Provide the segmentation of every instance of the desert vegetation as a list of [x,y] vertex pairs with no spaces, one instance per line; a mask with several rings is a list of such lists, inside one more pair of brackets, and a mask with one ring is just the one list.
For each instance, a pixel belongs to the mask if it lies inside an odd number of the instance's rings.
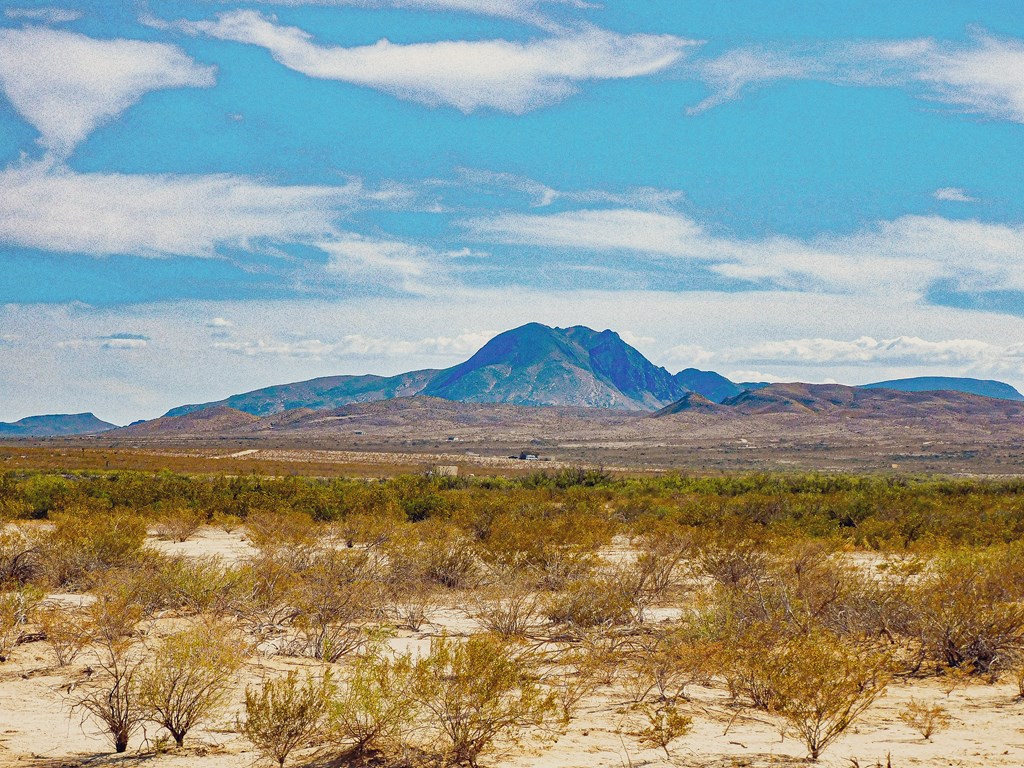
[[[1024,681],[1024,506],[1020,482],[808,475],[624,478],[582,468],[510,479],[403,476],[381,481],[128,472],[8,473],[0,477],[0,711],[10,744],[30,740],[35,695],[50,727],[72,735],[56,752],[63,764],[102,764],[104,751],[212,764],[472,766],[539,760],[560,750],[592,750],[595,764],[768,765],[782,759],[865,764],[932,759],[962,723],[965,695],[988,691],[991,716],[1017,708]],[[984,764],[1021,758],[995,736]],[[33,750],[7,746],[19,760]]]

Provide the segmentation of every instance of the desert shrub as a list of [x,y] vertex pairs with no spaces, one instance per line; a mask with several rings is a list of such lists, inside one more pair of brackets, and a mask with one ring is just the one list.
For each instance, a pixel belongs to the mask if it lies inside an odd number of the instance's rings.
[[507,638],[526,638],[538,628],[543,599],[533,588],[533,580],[518,580],[512,575],[503,578],[500,574],[495,582],[474,592],[469,599],[469,615],[487,632]]
[[429,622],[430,618],[442,604],[442,594],[436,584],[420,580],[415,580],[405,584],[390,584],[387,589],[389,606],[398,626],[415,632],[420,630],[424,624]]
[[94,665],[94,672],[72,689],[72,712],[81,712],[83,719],[91,718],[103,727],[110,739],[116,754],[125,752],[131,738],[142,726],[145,721],[145,712],[137,694],[137,679],[144,658],[139,646],[123,640],[110,641],[101,637],[99,643],[99,659]]
[[230,513],[222,512],[216,512],[211,517],[210,521],[212,525],[222,530],[226,533],[230,534],[243,527],[244,521],[238,516]]
[[147,616],[147,606],[142,602],[131,581],[122,579],[111,578],[100,585],[94,593],[95,599],[86,605],[84,611],[86,621],[94,638],[109,648],[119,644],[124,640],[134,635],[137,625]]
[[727,518],[717,529],[704,529],[696,544],[695,563],[699,573],[728,588],[741,589],[764,580],[768,574],[774,542],[763,528],[751,525],[735,518]]
[[293,751],[312,745],[323,732],[336,687],[328,671],[318,680],[308,673],[302,681],[297,672],[292,671],[282,678],[266,680],[259,688],[248,686],[245,693],[244,719],[239,721],[239,730],[254,746],[259,753],[282,768]]
[[384,546],[394,537],[406,535],[411,526],[403,516],[395,511],[391,514],[376,511],[371,513],[363,512],[350,514],[335,526],[337,532],[347,547],[352,547],[358,544],[368,548],[378,548]]
[[927,704],[913,699],[900,711],[899,718],[910,727],[921,734],[925,740],[930,740],[931,736],[938,731],[949,727],[951,719],[943,705],[937,703]]
[[645,705],[640,708],[645,721],[645,726],[637,735],[640,742],[643,746],[662,749],[667,759],[671,760],[670,746],[677,740],[690,732],[692,725],[692,717],[682,714],[676,704],[663,702],[655,705]]
[[261,554],[241,566],[237,572],[237,582],[233,590],[230,609],[249,633],[259,638],[264,638],[294,618],[295,610],[291,601],[299,582],[299,576],[288,563],[270,556]]
[[298,631],[302,652],[320,660],[334,662],[360,647],[366,639],[360,623],[369,617],[380,603],[381,591],[374,564],[365,551],[331,551],[321,554],[293,585],[290,602],[294,610],[293,622]]
[[568,724],[575,715],[583,699],[595,692],[599,688],[604,657],[588,648],[570,646],[569,648],[557,653],[550,668],[543,675],[543,681],[553,692],[564,724]]
[[207,520],[206,514],[201,510],[189,507],[175,506],[161,512],[155,524],[156,534],[162,538],[177,542],[184,542],[193,536]]
[[585,579],[569,583],[564,590],[549,597],[544,609],[545,615],[551,622],[585,628],[589,627],[623,625],[638,621],[640,610],[634,583],[624,569],[613,569],[595,574]]
[[412,529],[406,528],[395,531],[383,547],[391,566],[389,581],[393,584],[425,579],[445,588],[459,589],[472,587],[479,583],[481,575],[479,564],[468,536],[456,526],[432,520],[421,524]]
[[37,620],[49,644],[53,650],[59,666],[64,667],[72,663],[92,640],[94,631],[87,613],[81,609],[50,602],[46,602],[37,613]]
[[775,702],[772,709],[784,718],[789,728],[801,738],[813,760],[848,728],[885,690],[889,678],[890,660],[882,654],[850,646],[835,636],[821,631],[790,640],[770,656],[777,665],[771,674]]
[[536,681],[534,660],[524,652],[516,652],[509,644],[493,636],[479,635],[460,642],[443,637],[432,640],[429,654],[415,662],[415,699],[426,715],[426,724],[433,738],[432,743],[440,745],[445,761],[455,765],[477,766],[480,755],[513,747],[527,731],[537,738],[542,737],[556,712],[555,696]]
[[495,515],[478,547],[481,557],[488,565],[507,573],[522,572],[538,579],[537,587],[543,589],[559,589],[570,582],[584,579],[598,563],[598,550],[610,542],[614,529],[606,518],[590,513],[571,513],[546,507],[528,507]]
[[292,570],[298,571],[304,569],[314,557],[318,547],[320,530],[309,515],[288,508],[274,509],[259,508],[250,512],[246,520],[246,531],[249,542],[264,555],[287,563]]
[[24,526],[7,525],[0,518],[0,588],[27,583],[37,577],[40,571],[38,536],[34,535]]
[[350,760],[360,760],[374,754],[386,754],[398,751],[405,742],[407,729],[413,724],[416,716],[416,706],[413,688],[414,680],[411,654],[388,654],[381,644],[376,644],[355,660],[331,705],[330,716],[332,734],[346,745]]
[[664,526],[656,526],[653,531],[649,531],[639,536],[635,543],[639,552],[634,568],[639,588],[645,596],[645,603],[651,604],[661,599],[669,593],[681,587],[687,562],[693,557],[695,545],[692,530],[674,526],[666,530]]
[[686,697],[686,686],[693,684],[706,684],[710,682],[716,665],[714,661],[720,654],[719,646],[700,636],[690,628],[679,628],[666,632],[655,632],[638,637],[626,657],[622,672],[623,684],[632,701],[640,703],[654,692],[659,702],[674,703]]
[[192,728],[216,715],[226,704],[229,691],[227,684],[243,663],[247,650],[246,645],[237,634],[220,624],[198,624],[165,637],[152,649],[152,658],[142,669],[138,676],[139,698],[147,719],[166,729],[178,747],[182,746],[185,737]]
[[143,518],[125,513],[103,513],[80,510],[53,515],[54,527],[41,542],[42,560],[51,584],[61,587],[91,586],[104,570],[128,566],[138,559],[146,536],[146,527]]
[[43,595],[39,589],[29,586],[18,587],[18,589],[0,592],[0,662],[6,661],[14,647],[18,644],[22,634],[21,628],[30,620],[31,615],[42,599]]
[[969,668],[978,674],[995,673],[1024,648],[1024,591],[1020,587],[1019,562],[1004,549],[977,551],[962,550],[941,554],[922,578],[912,598],[912,606],[916,613],[916,631],[924,648],[931,658],[951,668]]
[[162,594],[162,601],[165,606],[196,615],[205,614],[222,617],[235,611],[244,582],[241,572],[237,569],[226,566],[219,556],[181,557],[168,558],[162,562],[157,577]]

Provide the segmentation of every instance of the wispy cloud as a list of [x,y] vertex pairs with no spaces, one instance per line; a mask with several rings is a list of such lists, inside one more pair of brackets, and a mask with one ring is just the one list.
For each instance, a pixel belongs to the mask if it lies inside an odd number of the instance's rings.
[[[256,11],[242,10],[222,14],[215,21],[177,22],[170,25],[186,32],[263,47],[282,65],[314,78],[341,81],[373,88],[430,106],[452,106],[466,113],[488,108],[518,115],[562,100],[575,93],[584,81],[641,77],[661,72],[679,61],[693,42],[669,35],[630,34],[622,35],[591,27],[528,42],[502,40],[444,41],[403,45],[382,40],[371,46],[347,47],[318,45],[303,29],[283,26]],[[151,24],[168,25],[151,20]]]
[[66,156],[101,123],[120,114],[147,93],[155,90],[182,87],[208,87],[214,84],[214,69],[198,64],[177,47],[168,44],[121,39],[99,40],[75,33],[39,27],[0,30],[0,86],[17,111],[40,132],[40,143],[48,151],[60,157]]
[[530,207],[546,207],[558,202],[567,202],[585,205],[619,206],[661,210],[670,208],[684,199],[684,194],[677,190],[668,190],[646,187],[640,187],[617,191],[592,189],[576,190],[560,190],[534,180],[513,174],[478,169],[460,168],[457,172],[457,180],[452,182],[434,182],[438,184],[450,186],[456,184],[462,188],[490,192],[507,196],[510,191],[527,197]]
[[138,350],[146,348],[151,340],[149,336],[133,333],[115,333],[108,335],[69,339],[57,342],[55,346],[59,349],[81,349],[96,348],[106,350]]
[[978,202],[978,199],[967,194],[967,192],[961,188],[951,187],[938,188],[933,194],[933,197],[939,201],[958,202],[969,203]]
[[262,338],[242,341],[215,342],[212,348],[251,357],[259,356],[315,359],[357,357],[388,358],[406,358],[425,355],[457,358],[470,355],[496,334],[485,331],[481,332],[469,332],[456,336],[437,336],[410,340],[354,334],[346,335],[336,341],[326,342],[316,339],[283,340]]
[[9,19],[30,21],[51,24],[69,23],[81,19],[84,14],[78,10],[50,7],[12,7],[5,9],[4,14]]
[[696,113],[737,98],[746,90],[781,80],[811,79],[847,86],[900,87],[922,99],[948,105],[961,111],[993,119],[1024,122],[1024,41],[977,31],[971,43],[963,44],[925,38],[896,41],[861,41],[795,46],[765,46],[735,49],[717,58],[694,64],[689,71],[707,83],[713,93],[688,111]]
[[480,241],[571,250],[620,252],[690,260],[725,278],[782,289],[864,294],[891,294],[919,299],[935,281],[944,280],[963,291],[1024,290],[1024,279],[1018,267],[1024,255],[1024,228],[969,220],[952,220],[934,216],[906,216],[845,236],[824,235],[806,240],[781,237],[746,240],[717,235],[700,223],[684,215],[625,209],[575,211],[546,215],[511,213],[465,221],[469,236]]
[[371,191],[355,180],[340,186],[278,186],[247,177],[227,175],[131,175],[107,173],[80,174],[63,167],[31,164],[0,170],[0,243],[57,252],[101,256],[114,255],[215,257],[219,248],[258,250],[274,243],[313,242],[340,235],[336,224],[340,213],[368,204],[383,205],[403,194],[400,190]]
[[724,356],[759,364],[792,364],[829,366],[842,365],[875,366],[927,366],[959,369],[980,364],[989,365],[1001,360],[1024,361],[1024,344],[1002,346],[974,339],[955,339],[932,341],[916,337],[898,337],[890,339],[878,339],[865,336],[850,341],[824,338],[797,339],[765,342],[746,348],[727,352]]
[[367,8],[399,8],[437,11],[460,12],[524,21],[546,27],[552,24],[543,9],[549,6],[560,6],[575,9],[593,8],[592,4],[576,0],[257,0],[267,5],[291,6],[309,5],[362,7]]

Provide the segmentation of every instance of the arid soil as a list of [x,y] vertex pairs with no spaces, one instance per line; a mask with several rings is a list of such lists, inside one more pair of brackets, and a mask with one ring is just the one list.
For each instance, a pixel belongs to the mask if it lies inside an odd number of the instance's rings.
[[[248,768],[258,759],[248,743],[233,731],[239,707],[224,713],[215,725],[190,734],[190,744],[178,752],[164,749],[154,730],[133,741],[127,756],[113,757],[95,724],[68,710],[68,694],[89,669],[90,659],[83,655],[69,669],[59,670],[45,642],[29,642],[18,647],[9,662],[0,665],[0,765],[45,768],[81,766],[114,766]],[[896,683],[868,711],[866,716],[829,748],[818,764],[832,768],[882,765],[903,766],[1019,766],[1024,764],[1024,704],[1015,698],[1016,686],[974,684],[947,692],[930,680]],[[804,764],[804,749],[798,740],[780,735],[780,722],[770,715],[736,707],[723,689],[694,687],[684,710],[694,719],[693,731],[674,745],[671,760],[659,751],[642,748],[631,733],[638,727],[624,697],[611,688],[586,700],[579,715],[556,743],[543,749],[525,749],[507,757],[485,761],[486,765],[530,768],[621,768],[625,766],[775,766]],[[243,534],[206,528],[183,544],[151,539],[149,544],[165,553],[193,557],[214,555],[233,562],[253,552]],[[478,630],[459,606],[458,595],[453,595],[449,605],[438,610],[420,633],[401,632],[391,641],[396,647],[423,650],[433,636],[443,631],[458,637]],[[927,741],[899,720],[898,713],[912,699],[943,704],[953,718],[952,725]],[[303,667],[313,662],[291,658],[258,656],[251,658],[236,683],[237,703],[245,686],[272,672]],[[173,624],[173,617],[159,617],[144,628],[157,635]],[[292,765],[324,765],[314,752],[306,752]]]

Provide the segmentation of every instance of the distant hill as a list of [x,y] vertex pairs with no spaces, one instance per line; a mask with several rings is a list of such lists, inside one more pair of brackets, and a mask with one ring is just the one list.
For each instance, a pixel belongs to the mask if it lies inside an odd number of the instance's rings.
[[273,386],[233,396],[217,402],[181,406],[168,411],[164,416],[171,417],[218,406],[223,406],[259,416],[276,413],[297,408],[310,408],[315,410],[330,409],[349,404],[416,395],[439,373],[435,370],[424,370],[387,377],[373,375],[324,377],[296,383]]
[[177,416],[166,416],[149,421],[138,422],[117,431],[117,435],[142,436],[168,436],[178,434],[185,435],[221,434],[239,431],[251,426],[259,421],[259,417],[227,406],[215,406],[182,413]]
[[994,398],[1017,401],[1024,401],[1024,396],[1012,386],[1001,381],[953,377],[916,377],[878,382],[862,386],[866,389],[885,389],[909,392],[954,391]]
[[738,385],[718,373],[711,371],[704,371],[693,368],[687,368],[675,375],[676,380],[689,390],[701,395],[714,403],[719,403],[728,398],[740,394],[744,389],[743,385]]
[[91,413],[67,414],[45,415],[27,417],[12,423],[0,422],[0,435],[5,436],[34,437],[65,436],[93,434],[116,429],[118,426],[101,420]]
[[217,402],[182,406],[166,412],[169,418],[216,407],[226,407],[261,417],[295,409],[329,410],[351,404],[421,395],[463,402],[496,403],[530,406],[585,407],[653,411],[673,402],[692,390],[716,402],[739,393],[740,389],[719,374],[690,368],[675,375],[654,364],[610,329],[599,332],[585,327],[553,328],[535,322],[497,335],[465,362],[444,370],[421,370],[389,377],[369,375],[324,377],[297,383],[274,386],[232,396]]
[[[875,417],[893,419],[931,419],[947,416],[962,418],[982,417],[1024,418],[1024,403],[948,390],[905,391],[890,389],[855,387],[832,384],[787,383],[770,385],[754,390],[748,390],[725,400],[713,409],[716,413],[749,416],[780,414],[796,414],[808,416]],[[698,410],[711,410],[707,402],[688,396],[658,412],[657,417]]]

